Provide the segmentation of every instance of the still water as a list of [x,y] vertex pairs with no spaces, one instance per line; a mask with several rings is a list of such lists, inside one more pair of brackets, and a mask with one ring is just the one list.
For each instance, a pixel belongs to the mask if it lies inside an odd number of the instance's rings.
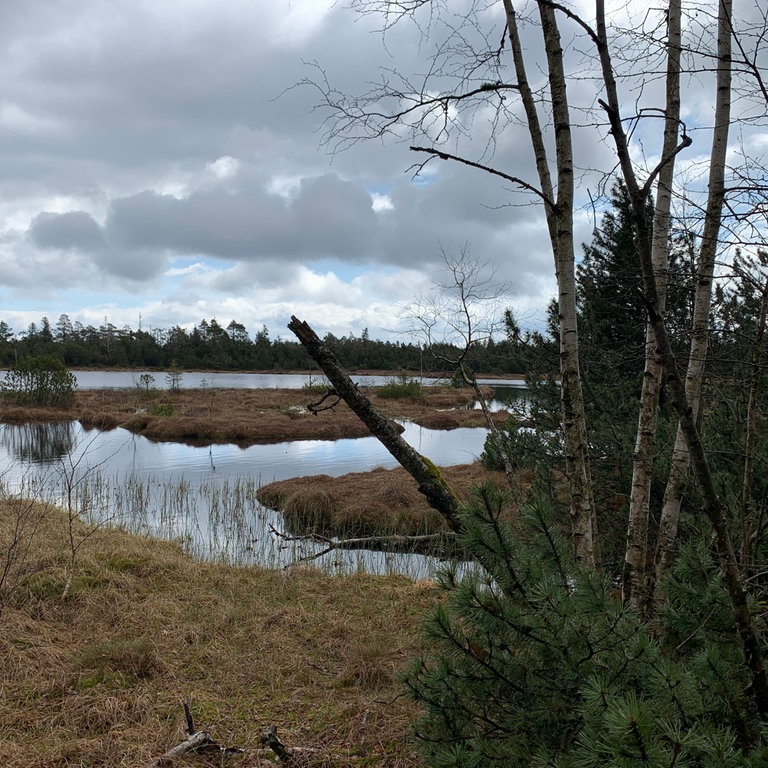
[[[325,381],[321,374],[282,374],[230,372],[188,372],[184,371],[178,383],[180,388],[285,388],[298,389],[310,383]],[[78,389],[117,389],[143,387],[142,376],[149,376],[153,386],[157,388],[166,388],[166,373],[159,371],[95,371],[75,370]],[[384,384],[398,377],[393,375],[385,376],[361,375],[353,374],[351,378],[358,384],[375,386]],[[525,382],[515,379],[477,379],[481,385],[525,388]],[[447,380],[414,376],[424,385],[445,384]]]
[[[30,495],[60,503],[70,495],[78,513],[93,524],[113,523],[134,531],[159,537],[181,539],[196,556],[280,567],[318,551],[317,545],[283,542],[271,529],[281,530],[282,517],[258,503],[254,494],[260,485],[276,480],[317,474],[338,475],[398,465],[380,443],[372,437],[331,441],[298,441],[242,448],[232,445],[194,447],[179,443],[157,443],[119,428],[106,432],[85,429],[77,422],[53,424],[0,425],[0,482],[6,492]],[[440,466],[469,463],[481,454],[486,434],[484,429],[429,430],[406,422],[403,437],[420,452]],[[400,572],[420,579],[430,576],[436,563],[430,558],[384,553],[336,551],[319,560],[320,566],[346,572],[363,569],[369,572]]]

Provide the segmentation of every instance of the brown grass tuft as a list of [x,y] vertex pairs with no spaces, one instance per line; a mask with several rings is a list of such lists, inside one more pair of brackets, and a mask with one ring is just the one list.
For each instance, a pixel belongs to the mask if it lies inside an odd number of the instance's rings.
[[[398,696],[397,672],[416,651],[420,615],[436,596],[431,586],[395,577],[329,577],[306,567],[284,572],[194,562],[173,544],[133,537],[116,530],[100,531],[81,549],[73,594],[64,601],[58,588],[40,587],[61,582],[65,528],[61,514],[50,512],[28,557],[39,586],[20,585],[26,597],[7,607],[0,620],[0,764],[8,768],[114,767],[145,765],[184,738],[182,700],[189,697],[198,728],[208,729],[221,744],[246,747],[246,754],[228,761],[232,768],[255,764],[259,734],[274,723],[287,744],[319,748],[324,755],[348,755],[343,764],[403,768],[418,766],[407,737],[413,706]],[[8,519],[9,508],[0,504],[0,519]],[[191,758],[186,764],[201,766],[201,758]],[[0,553],[8,542],[0,538]]]
[[[267,484],[257,491],[258,498],[265,506],[282,511],[288,528],[295,533],[319,532],[331,536],[362,536],[398,534],[417,535],[445,531],[447,527],[441,515],[429,506],[424,496],[419,493],[415,482],[402,468],[388,469],[378,468],[366,473],[353,473],[339,477],[323,475],[294,478]],[[460,497],[466,500],[470,487],[489,479],[500,487],[506,487],[506,480],[502,473],[487,471],[478,463],[440,469],[447,481]],[[529,479],[521,482],[521,487],[529,488]]]
[[283,506],[283,512],[285,523],[289,531],[305,533],[312,532],[327,535],[332,529],[334,517],[334,503],[331,494],[324,490],[304,487],[289,495],[285,500]]

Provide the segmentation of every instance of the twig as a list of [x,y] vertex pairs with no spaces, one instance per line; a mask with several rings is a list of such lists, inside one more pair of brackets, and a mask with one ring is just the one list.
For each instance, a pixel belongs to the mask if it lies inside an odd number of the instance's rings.
[[[328,389],[325,395],[322,396],[320,400],[307,405],[308,410],[314,415],[317,415],[321,411],[333,409],[342,399],[334,389]],[[327,399],[332,397],[336,398],[331,404],[323,406],[322,405]]]
[[196,729],[191,711],[188,700],[184,700],[183,705],[187,727],[187,732],[190,736],[196,733]]

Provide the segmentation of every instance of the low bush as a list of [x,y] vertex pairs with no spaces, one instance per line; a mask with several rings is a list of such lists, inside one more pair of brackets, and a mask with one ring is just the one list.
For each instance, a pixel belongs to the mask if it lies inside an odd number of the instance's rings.
[[399,378],[390,380],[380,387],[377,393],[379,397],[386,399],[395,399],[420,398],[423,396],[420,383],[415,379],[406,377],[403,373]]
[[5,399],[17,405],[70,407],[73,403],[76,378],[61,361],[51,357],[43,356],[28,358],[20,361],[8,370],[4,379],[0,384],[0,391]]

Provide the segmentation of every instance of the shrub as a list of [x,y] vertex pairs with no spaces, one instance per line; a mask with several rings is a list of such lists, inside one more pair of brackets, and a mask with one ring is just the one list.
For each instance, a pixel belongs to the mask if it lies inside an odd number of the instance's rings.
[[499,444],[492,434],[486,438],[484,449],[480,457],[482,463],[485,468],[492,471],[500,471],[504,469],[504,464],[502,456],[502,450],[515,466],[528,468],[551,467],[553,462],[553,453],[557,447],[553,445],[556,436],[548,436],[528,427],[524,427],[513,420],[509,420],[505,426],[497,432],[502,442]]
[[462,540],[474,563],[462,577],[448,569],[441,578],[447,596],[432,609],[425,625],[425,655],[410,666],[405,685],[424,711],[414,727],[427,763],[441,768],[558,766],[562,768],[613,768],[679,766],[751,768],[768,764],[768,739],[750,696],[749,676],[715,558],[706,541],[685,549],[668,584],[669,610],[653,625],[645,624],[617,598],[609,577],[580,570],[571,556],[567,536],[554,524],[551,506],[541,498],[526,507],[524,520],[513,528],[503,520],[504,501],[491,486],[483,487],[468,506]]
[[399,378],[390,380],[380,387],[377,394],[380,398],[393,399],[422,398],[421,386],[419,382],[402,374]]
[[161,403],[155,403],[151,405],[149,411],[151,415],[169,417],[174,415],[174,407],[172,402],[163,402]]
[[60,406],[67,407],[73,404],[76,378],[60,360],[46,356],[28,358],[19,362],[8,370],[4,379],[0,384],[0,390],[6,399],[19,405],[38,406]]

